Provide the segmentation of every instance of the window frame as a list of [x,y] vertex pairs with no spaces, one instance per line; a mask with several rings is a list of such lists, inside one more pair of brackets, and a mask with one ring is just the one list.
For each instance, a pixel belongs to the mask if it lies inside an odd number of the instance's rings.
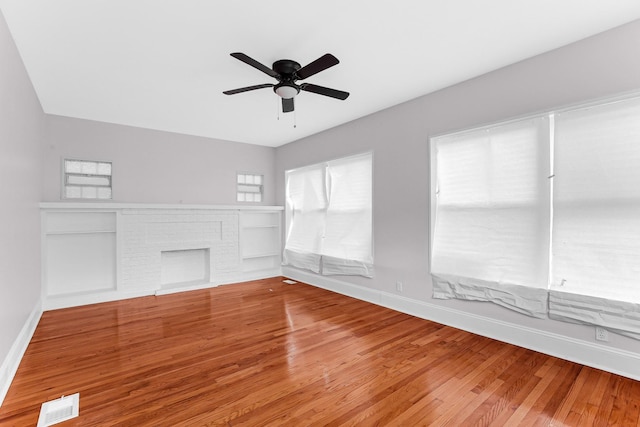
[[[324,184],[325,198],[329,183],[328,171],[332,163],[337,163],[351,159],[355,159],[367,157],[370,161],[371,182],[370,183],[371,193],[370,197],[371,203],[370,213],[371,221],[371,226],[369,230],[369,251],[370,262],[337,258],[330,255],[322,254],[322,250],[317,251],[320,253],[309,253],[308,255],[317,260],[320,264],[317,269],[306,267],[297,267],[308,269],[316,273],[326,275],[332,274],[355,275],[360,275],[365,277],[372,278],[374,274],[374,270],[373,266],[375,257],[374,252],[374,209],[373,205],[374,189],[374,153],[371,151],[355,154],[290,169],[285,171],[285,237],[283,246],[285,265],[287,257],[287,242],[292,225],[292,217],[300,210],[290,207],[289,201],[288,190],[289,174],[294,173],[317,169],[321,168]],[[314,209],[319,213],[326,215],[331,211],[331,201],[327,198],[322,208]],[[344,262],[343,269],[339,267],[340,273],[336,273],[335,262],[339,260]],[[361,212],[363,209],[348,209],[344,212]],[[367,208],[366,212],[370,212]]]
[[[102,201],[113,200],[113,162],[106,160],[91,160],[72,158],[62,158],[61,163],[61,199],[66,200],[83,200],[92,201],[90,200]],[[68,172],[67,167],[68,162],[73,162],[94,164],[96,169],[95,173],[72,172]],[[102,185],[93,183],[71,183],[69,178],[77,178],[81,179],[86,178],[93,179],[98,178],[107,179],[108,185]],[[83,188],[92,188],[96,190],[96,197],[83,197],[82,192]],[[68,196],[68,188],[80,188],[80,197]],[[109,173],[107,174],[97,172],[101,165],[109,165]],[[100,197],[98,189],[109,189],[109,197]]]
[[611,300],[604,296],[592,296],[581,293],[573,293],[563,292],[562,286],[552,282],[554,271],[554,232],[556,228],[554,190],[556,186],[555,181],[562,178],[556,176],[555,146],[558,144],[556,126],[559,115],[585,109],[597,108],[616,103],[640,99],[640,92],[632,91],[626,93],[573,104],[554,109],[548,110],[460,130],[436,134],[429,136],[428,162],[430,166],[429,201],[429,235],[428,258],[429,272],[434,282],[438,279],[434,276],[432,262],[434,258],[433,253],[437,211],[438,177],[436,151],[437,147],[436,138],[501,126],[516,121],[539,118],[548,118],[550,123],[549,135],[551,147],[548,160],[550,171],[548,178],[551,183],[549,198],[550,221],[549,232],[549,265],[546,290],[548,303],[545,317],[556,320],[593,326],[602,327],[610,331],[640,340],[640,303],[631,301]]
[[[513,116],[500,120],[488,122],[482,122],[476,125],[461,127],[450,130],[435,133],[427,137],[428,150],[429,178],[429,195],[428,199],[429,203],[429,241],[427,254],[429,271],[431,271],[431,263],[433,248],[433,240],[435,223],[437,182],[437,172],[434,166],[436,157],[436,150],[435,145],[432,140],[445,136],[460,134],[477,130],[487,129],[496,126],[505,125],[522,120],[531,119],[542,116],[552,117],[558,114],[579,109],[593,107],[625,100],[640,97],[640,91],[634,90],[611,96],[606,96],[584,101],[563,105],[556,108],[535,111],[527,114]],[[554,143],[553,134],[554,118],[551,122],[552,135],[551,142],[552,152]],[[551,160],[551,169],[553,172],[553,157]],[[553,197],[553,185],[551,191]]]
[[[236,202],[241,203],[262,203],[264,200],[264,174],[261,174],[249,172],[244,172],[238,171],[236,174]],[[247,200],[247,195],[251,195],[252,198],[255,199],[255,195],[259,195],[259,200]],[[248,177],[251,177],[251,183],[246,182]],[[259,178],[259,183],[255,183],[256,178]]]
[[[540,116],[504,122],[431,138],[430,143],[432,181],[431,210],[429,269],[433,284],[433,297],[439,299],[459,299],[488,301],[537,318],[547,317],[548,257],[542,248],[548,248],[548,242],[535,234],[513,233],[529,221],[549,228],[549,185],[548,176],[549,135],[548,116]],[[488,169],[475,180],[469,181],[461,187],[471,199],[460,199],[451,185],[451,178],[464,178],[467,169],[463,168],[461,176],[451,164],[451,156],[462,156],[462,160],[474,153],[484,155],[475,173],[482,172],[482,164],[504,163],[505,159],[517,160],[523,155],[529,154],[528,173],[521,175],[514,170],[516,182],[526,187],[515,186],[515,193],[507,191],[510,183],[501,177],[502,168]],[[503,235],[503,228],[490,218],[500,217],[510,210],[518,220],[514,222],[505,217],[507,231]],[[484,237],[492,242],[486,252],[478,249],[483,244],[472,240]],[[508,251],[514,245],[524,250],[523,254],[537,254],[529,263],[520,251]],[[453,252],[435,251],[437,243],[447,246],[453,242]],[[452,216],[472,216],[452,228]],[[439,166],[445,171],[442,190],[447,192],[440,195],[441,173]],[[470,235],[452,233],[454,229],[468,229]],[[515,150],[513,144],[521,144],[532,151]],[[438,147],[442,152],[442,158],[450,161],[441,164],[438,155]],[[489,187],[476,186],[475,182],[484,182]],[[508,172],[510,166],[506,162],[503,166]],[[443,222],[438,220],[438,213],[442,214]],[[453,189],[454,199],[450,199]],[[470,165],[472,173],[476,170]],[[441,222],[442,228],[436,228]]]

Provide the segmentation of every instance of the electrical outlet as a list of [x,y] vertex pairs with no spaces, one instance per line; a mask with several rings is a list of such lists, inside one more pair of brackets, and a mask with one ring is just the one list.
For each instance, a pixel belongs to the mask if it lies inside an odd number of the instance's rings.
[[601,341],[608,342],[609,339],[607,330],[601,327],[596,327],[595,330],[595,336],[596,340]]
[[403,290],[403,285],[402,281],[396,281],[396,291],[398,292],[402,292]]

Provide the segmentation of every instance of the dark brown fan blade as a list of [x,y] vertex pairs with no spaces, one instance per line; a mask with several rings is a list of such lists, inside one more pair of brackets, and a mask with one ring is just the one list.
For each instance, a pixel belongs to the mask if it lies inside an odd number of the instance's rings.
[[282,98],[282,107],[283,113],[285,113],[294,111],[294,98],[290,98],[288,99]]
[[244,92],[265,88],[274,86],[274,84],[259,84],[261,85],[257,85],[246,87],[230,90],[224,91],[223,93],[227,95],[231,95]]
[[229,54],[233,57],[259,70],[268,75],[277,79],[280,77],[279,74],[274,71],[270,68],[264,65],[250,57],[245,54],[238,52]]
[[321,57],[305,66],[299,69],[296,74],[299,80],[305,79],[326,69],[338,64],[339,60],[331,54],[326,54]]
[[348,92],[341,91],[321,86],[306,83],[300,85],[300,89],[306,91],[326,96],[342,100],[345,100],[349,96]]

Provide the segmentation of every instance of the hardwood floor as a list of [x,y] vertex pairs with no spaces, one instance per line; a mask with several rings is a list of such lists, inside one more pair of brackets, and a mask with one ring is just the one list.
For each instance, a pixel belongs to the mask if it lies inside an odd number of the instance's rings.
[[289,286],[277,278],[197,291],[143,298],[44,312],[0,412],[0,426],[35,426],[42,402],[80,392],[80,416],[58,426],[322,426],[326,425],[435,426],[541,426],[638,425],[640,410],[640,382],[457,330],[300,283]]

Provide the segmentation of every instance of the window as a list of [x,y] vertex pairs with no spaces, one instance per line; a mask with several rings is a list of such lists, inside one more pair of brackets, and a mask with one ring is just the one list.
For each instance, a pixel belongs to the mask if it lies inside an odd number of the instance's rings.
[[261,175],[244,173],[237,173],[237,202],[262,202],[263,190],[263,176]]
[[536,317],[546,317],[547,309],[548,248],[549,240],[548,119],[536,118],[432,139],[436,161],[435,230],[433,240],[432,273],[434,281],[434,297],[490,301]]
[[549,301],[551,317],[600,325],[627,335],[640,333],[640,100],[636,98],[556,114],[555,127],[554,186],[553,203],[554,207],[553,260]]
[[372,153],[335,160],[286,172],[286,210],[287,230],[284,257],[285,264],[314,271],[321,274],[343,274],[373,277],[372,224]]
[[112,199],[112,164],[108,162],[77,160],[64,159],[64,198],[69,199]]
[[599,326],[635,338],[640,338],[640,185],[640,98],[631,98],[566,110],[539,117],[455,134],[432,138],[432,243],[431,266],[435,298],[456,298],[494,302],[530,315]]

